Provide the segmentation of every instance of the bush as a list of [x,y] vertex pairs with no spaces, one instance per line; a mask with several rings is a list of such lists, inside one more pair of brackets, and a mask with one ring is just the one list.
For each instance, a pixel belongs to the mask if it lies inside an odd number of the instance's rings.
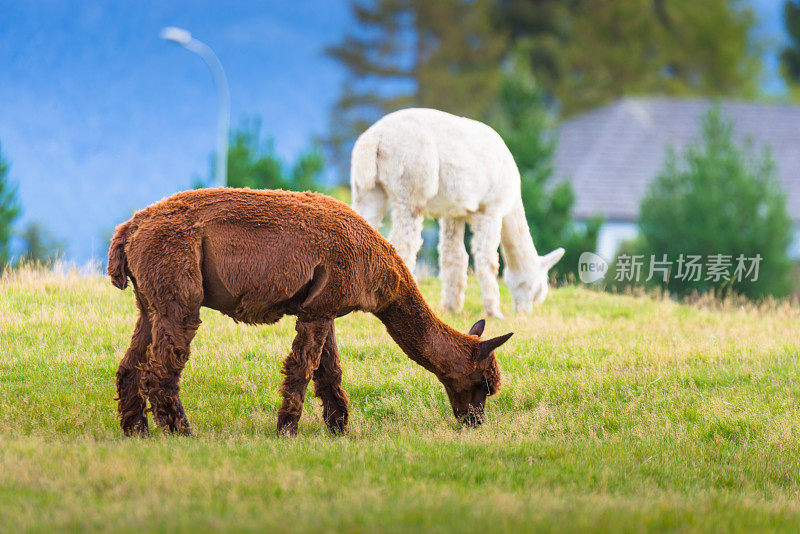
[[[766,146],[759,157],[754,157],[752,141],[740,147],[733,141],[733,123],[722,116],[716,105],[701,120],[701,137],[697,143],[691,143],[679,159],[674,150],[670,149],[663,169],[650,186],[641,204],[639,223],[642,237],[634,247],[648,264],[651,254],[659,260],[665,255],[674,262],[666,286],[670,292],[681,295],[712,290],[723,293],[732,290],[752,298],[789,295],[795,288],[795,268],[787,252],[793,236],[793,223],[787,212],[785,196],[775,175],[775,165]],[[677,262],[681,255],[702,255],[704,267],[700,281],[681,280]],[[739,280],[734,276],[738,258],[756,258],[761,255],[758,276],[755,281]],[[716,262],[731,263],[727,276],[716,276],[707,269],[708,265]]]
[[28,224],[19,236],[24,245],[23,252],[18,259],[18,262],[24,264],[29,263],[38,264],[49,266],[58,259],[63,256],[64,250],[64,243],[55,238],[52,233],[48,230],[39,222],[33,222]]
[[[261,133],[261,121],[256,117],[242,122],[239,128],[231,133],[228,154],[228,162],[227,187],[246,187],[258,189],[279,189],[303,191],[308,190],[321,191],[325,189],[321,182],[324,168],[324,162],[321,153],[313,148],[299,155],[296,161],[290,165],[285,162],[276,154],[272,140],[263,140]],[[196,180],[195,187],[205,187],[205,183],[213,183],[213,160],[209,180]]]
[[2,152],[0,149],[0,272],[2,272],[3,268],[10,260],[10,243],[13,231],[13,226],[21,211],[18,201],[16,187],[12,185],[8,177],[9,163],[3,159]]

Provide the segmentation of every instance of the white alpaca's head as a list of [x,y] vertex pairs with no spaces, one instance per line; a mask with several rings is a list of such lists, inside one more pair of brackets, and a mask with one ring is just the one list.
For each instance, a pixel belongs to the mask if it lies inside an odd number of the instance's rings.
[[561,258],[566,251],[562,248],[558,248],[543,256],[538,256],[522,270],[516,271],[506,268],[503,274],[504,281],[509,288],[513,298],[514,309],[515,313],[531,313],[534,304],[541,304],[546,298],[548,291],[548,272]]

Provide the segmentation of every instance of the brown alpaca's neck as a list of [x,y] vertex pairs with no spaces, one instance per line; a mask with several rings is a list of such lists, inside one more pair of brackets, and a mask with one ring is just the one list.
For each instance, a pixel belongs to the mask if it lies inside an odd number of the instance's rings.
[[467,336],[456,331],[436,317],[421,295],[410,274],[402,281],[396,298],[375,315],[382,321],[391,337],[411,359],[439,377],[443,377],[463,374],[466,370],[470,348],[467,340]]

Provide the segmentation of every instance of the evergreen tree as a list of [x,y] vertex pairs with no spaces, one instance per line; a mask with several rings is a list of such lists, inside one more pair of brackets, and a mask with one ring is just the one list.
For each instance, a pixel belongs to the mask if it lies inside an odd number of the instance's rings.
[[527,44],[531,67],[546,94],[558,102],[566,116],[601,105],[628,94],[645,93],[747,97],[756,94],[761,71],[760,46],[752,37],[754,14],[735,0],[564,0],[354,0],[350,4],[359,27],[326,52],[346,68],[348,76],[331,115],[326,147],[341,176],[348,176],[349,153],[355,137],[385,113],[408,106],[431,107],[485,121],[501,84],[501,60],[521,43]]
[[331,114],[330,132],[325,142],[332,160],[343,178],[349,177],[349,156],[355,138],[376,120],[388,112],[407,107],[430,107],[477,119],[484,118],[497,93],[501,77],[500,66],[505,40],[491,24],[490,9],[494,0],[351,0],[351,7],[359,29],[346,35],[340,43],[327,49],[327,53],[346,68],[348,77]]
[[570,182],[563,179],[553,184],[553,158],[556,146],[556,140],[553,134],[557,118],[548,105],[543,91],[531,72],[527,51],[523,50],[515,55],[512,69],[506,76],[501,88],[498,108],[493,123],[514,156],[521,175],[521,193],[526,216],[535,245],[541,254],[561,246],[566,249],[565,256],[553,270],[561,279],[570,274],[577,274],[578,259],[582,251],[592,251],[596,249],[597,236],[602,220],[598,217],[590,220],[582,227],[578,227],[572,218],[571,212],[574,202],[574,193]]
[[755,20],[751,8],[743,8],[738,0],[602,0],[498,0],[495,10],[495,21],[500,30],[507,31],[515,42],[528,41],[532,67],[545,91],[560,101],[564,113],[568,115],[604,104],[627,94],[648,93],[684,95],[731,96],[752,96],[756,94],[761,69],[759,45],[751,38]]
[[17,192],[16,187],[11,184],[8,174],[9,164],[3,157],[2,152],[2,147],[0,144],[0,271],[10,260],[10,242],[13,231],[14,224],[20,213],[21,209],[17,197]]
[[[272,141],[262,139],[261,122],[257,117],[242,122],[241,126],[232,133],[228,151],[228,168],[227,185],[231,187],[246,187],[262,189],[309,190],[324,190],[321,182],[324,163],[321,153],[314,149],[302,153],[294,164],[288,165],[276,154]],[[198,180],[195,185],[204,188],[204,182]],[[213,176],[213,165],[210,175]],[[210,179],[206,183],[214,181]]]
[[719,109],[714,107],[703,117],[700,142],[689,144],[681,158],[671,151],[662,170],[650,187],[640,209],[641,237],[637,252],[648,258],[654,254],[658,260],[666,253],[669,261],[677,261],[680,255],[701,255],[706,265],[712,255],[725,255],[732,263],[729,274],[733,274],[739,254],[749,258],[761,257],[757,281],[707,278],[710,273],[704,270],[699,281],[681,279],[677,264],[671,274],[667,288],[674,293],[681,294],[712,289],[725,290],[730,288],[749,297],[782,296],[790,294],[795,289],[795,268],[787,253],[793,234],[793,223],[787,212],[785,196],[775,175],[775,166],[767,148],[759,159],[753,156],[751,143],[741,148],[733,141],[733,123],[723,117]]
[[784,5],[784,25],[790,41],[780,54],[781,70],[784,77],[790,85],[797,85],[800,81],[800,3],[792,0],[787,0]]
[[20,262],[28,262],[39,263],[45,265],[50,265],[63,254],[64,245],[53,236],[41,223],[34,222],[27,225],[25,229],[18,235],[24,244],[24,250],[19,259]]

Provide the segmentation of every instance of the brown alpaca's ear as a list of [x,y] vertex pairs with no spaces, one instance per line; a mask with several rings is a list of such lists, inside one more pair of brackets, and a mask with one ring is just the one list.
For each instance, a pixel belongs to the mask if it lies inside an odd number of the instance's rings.
[[472,335],[480,337],[484,331],[485,325],[485,320],[481,319],[474,324],[470,329],[467,335]]
[[513,332],[507,334],[484,341],[479,344],[479,350],[477,360],[479,362],[487,358],[497,348],[506,342],[513,334]]

